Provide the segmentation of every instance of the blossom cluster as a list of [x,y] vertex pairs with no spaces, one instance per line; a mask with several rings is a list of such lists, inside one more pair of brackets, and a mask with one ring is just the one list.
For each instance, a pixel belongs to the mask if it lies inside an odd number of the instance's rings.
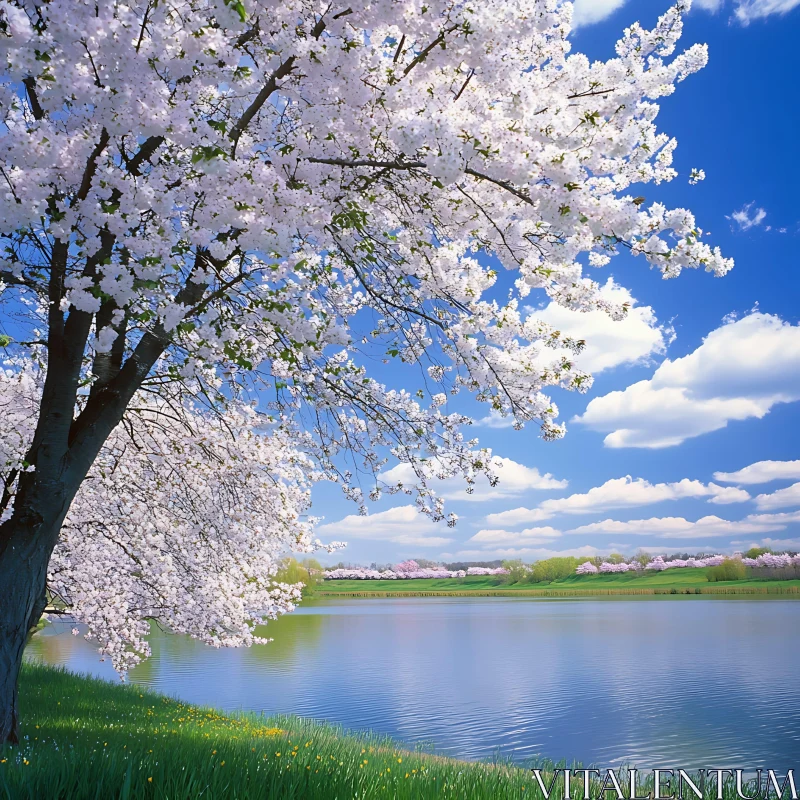
[[639,571],[643,569],[642,565],[635,561],[628,563],[622,562],[620,563],[604,562],[600,565],[599,572],[602,573],[619,573],[631,571]]
[[[297,591],[272,582],[278,552],[314,547],[310,525],[300,519],[316,476],[339,482],[346,497],[365,507],[360,481],[343,464],[367,474],[371,500],[384,491],[414,495],[419,511],[439,522],[446,515],[432,484],[452,476],[497,482],[490,453],[464,434],[472,420],[449,405],[463,392],[519,426],[533,421],[547,440],[564,435],[551,389],[586,391],[592,380],[572,358],[585,344],[538,319],[529,295],[578,311],[600,310],[618,320],[628,311],[604,297],[592,275],[624,250],[667,279],[691,267],[724,276],[734,264],[712,245],[691,211],[659,202],[656,186],[674,178],[675,140],[657,128],[658,101],[707,62],[704,44],[677,50],[690,0],[677,0],[649,30],[636,23],[625,30],[607,62],[572,52],[572,4],[555,0],[425,0],[353,0],[323,4],[300,0],[129,2],[0,0],[0,330],[13,355],[50,367],[51,391],[29,393],[26,366],[12,365],[3,386],[14,423],[3,426],[4,514],[19,514],[12,501],[31,441],[40,498],[53,480],[71,499],[59,465],[73,465],[81,485],[51,561],[48,584],[122,669],[147,653],[145,633],[151,619],[215,645],[251,643],[257,622],[291,607]],[[378,477],[389,457],[413,467],[414,481],[384,487]],[[397,389],[383,382],[386,363],[408,364],[421,379]],[[57,454],[31,433],[38,423],[53,426]],[[449,571],[410,569],[395,576],[428,577]],[[244,401],[256,396],[271,426]],[[183,403],[184,392],[203,398],[204,406]]]
[[426,578],[424,579],[461,578],[469,576],[491,576],[508,574],[508,570],[501,567],[497,568],[470,567],[466,570],[449,570],[440,567],[432,568],[410,568],[408,564],[417,564],[413,561],[400,563],[392,569],[380,571],[372,569],[356,568],[349,569],[341,568],[325,571],[324,576],[326,580],[396,580]]
[[[583,563],[576,568],[576,574],[620,573],[631,571],[639,571],[643,569],[661,571],[671,568],[691,568],[712,567],[721,565],[726,557],[722,555],[716,555],[703,558],[676,559],[665,561],[663,556],[658,556],[649,561],[644,567],[637,561],[617,563],[603,562],[599,568],[589,561]],[[800,554],[794,556],[787,554],[763,554],[754,559],[741,557],[741,554],[735,554],[734,558],[739,558],[745,566],[781,568],[800,565]]]
[[[302,434],[276,426],[258,433],[262,421],[249,405],[232,403],[221,416],[185,402],[166,402],[144,393],[135,399],[135,409],[111,435],[71,506],[49,564],[47,586],[52,613],[66,613],[88,627],[88,636],[121,674],[150,654],[148,639],[151,621],[216,647],[245,645],[266,641],[256,627],[292,609],[300,597],[300,586],[281,583],[274,578],[286,553],[338,548],[336,543],[325,547],[313,536],[313,521],[303,517],[310,503],[310,488],[316,474],[312,463],[297,445],[302,443]],[[0,413],[14,424],[0,426],[0,474],[9,489],[0,521],[13,512],[14,493],[8,470],[18,468],[32,436],[43,375],[29,366],[6,363],[0,371]]]
[[754,558],[741,558],[742,562],[745,566],[756,567],[781,568],[796,566],[800,566],[800,554],[795,555],[766,553]]
[[674,559],[665,562],[663,556],[658,556],[652,560],[646,565],[646,569],[660,571],[671,568],[686,567],[697,567],[697,568],[718,566],[723,563],[725,557],[722,555],[715,555],[705,558]]
[[[384,452],[415,466],[417,483],[389,490],[419,492],[420,511],[441,520],[443,507],[428,485],[425,462],[469,480],[488,467],[459,430],[469,419],[446,408],[451,396],[465,390],[518,425],[533,420],[548,440],[564,434],[557,407],[545,393],[551,386],[586,391],[592,380],[571,358],[583,345],[528,313],[530,292],[574,310],[600,309],[619,320],[628,310],[605,299],[591,274],[625,249],[669,279],[692,267],[723,276],[733,263],[710,245],[690,209],[665,207],[649,189],[674,178],[675,139],[657,129],[658,101],[707,62],[704,44],[677,51],[689,0],[675,2],[648,31],[637,23],[625,30],[608,62],[571,52],[572,5],[551,0],[429,0],[421,14],[416,0],[361,0],[324,6],[301,0],[283,2],[79,3],[68,1],[0,1],[0,241],[0,278],[12,313],[32,330],[45,325],[52,301],[46,277],[66,252],[55,312],[95,317],[83,356],[127,355],[149,334],[166,343],[157,363],[174,380],[202,380],[215,400],[233,395],[255,373],[279,413],[307,415],[317,433],[313,454],[357,503],[363,496],[349,473],[340,473],[333,457],[344,448],[359,451],[368,472],[379,474]],[[367,372],[367,358],[413,364],[434,353],[425,372],[431,387],[394,391]],[[498,267],[511,273],[511,294],[497,298]],[[366,310],[376,321],[364,331],[356,322]]]

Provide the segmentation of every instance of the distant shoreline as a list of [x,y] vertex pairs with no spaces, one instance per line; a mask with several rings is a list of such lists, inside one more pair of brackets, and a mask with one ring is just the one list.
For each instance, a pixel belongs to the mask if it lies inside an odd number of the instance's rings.
[[627,596],[631,597],[658,596],[748,596],[800,597],[800,586],[796,585],[785,587],[772,585],[763,587],[712,586],[700,588],[675,587],[674,591],[668,588],[626,588],[573,590],[567,589],[510,589],[438,590],[341,590],[316,590],[313,598],[367,598],[412,597],[518,597],[571,598],[609,596]]
[[700,596],[719,595],[800,597],[800,580],[773,580],[749,579],[734,581],[710,582],[705,568],[676,568],[651,574],[574,575],[544,584],[502,584],[493,577],[479,576],[455,579],[361,580],[336,580],[326,581],[315,588],[313,596],[321,598],[342,597],[555,597],[627,596]]

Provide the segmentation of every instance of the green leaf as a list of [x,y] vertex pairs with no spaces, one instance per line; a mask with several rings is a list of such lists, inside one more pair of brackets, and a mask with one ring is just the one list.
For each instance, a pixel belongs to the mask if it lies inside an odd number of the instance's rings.
[[232,8],[239,16],[241,21],[245,22],[247,17],[247,13],[244,4],[241,0],[225,0],[225,4]]
[[191,160],[193,164],[203,161],[209,161],[219,156],[227,156],[224,150],[217,146],[201,146],[194,151]]

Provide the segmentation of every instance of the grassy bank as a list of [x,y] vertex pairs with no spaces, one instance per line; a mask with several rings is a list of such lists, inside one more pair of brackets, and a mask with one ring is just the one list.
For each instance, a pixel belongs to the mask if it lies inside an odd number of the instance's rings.
[[322,597],[459,596],[482,596],[571,597],[612,595],[713,594],[769,595],[800,596],[800,580],[777,581],[759,580],[748,580],[709,582],[707,576],[708,568],[675,568],[659,572],[605,574],[599,575],[575,575],[547,583],[502,584],[495,576],[468,577],[461,579],[368,580],[346,580],[326,581],[316,589],[315,596]]
[[185,704],[136,687],[80,677],[51,667],[26,664],[21,682],[22,746],[0,748],[0,800],[98,800],[152,798],[175,800],[260,798],[424,798],[522,798],[531,796],[531,775],[527,770],[501,765],[468,763],[400,749],[390,741],[377,737],[346,735],[336,728],[289,718],[265,718],[255,715],[231,715]]
[[[0,800],[130,800],[142,798],[165,800],[262,800],[282,798],[305,800],[462,798],[466,800],[544,798],[528,769],[503,763],[465,762],[420,752],[410,752],[382,737],[349,735],[334,727],[286,717],[266,718],[252,714],[228,714],[182,703],[132,685],[115,684],[74,675],[53,667],[26,664],[21,681],[22,743],[16,747],[0,746]],[[652,792],[652,773],[642,773],[641,794]],[[573,798],[582,796],[582,778],[575,776],[571,790]],[[733,800],[736,788],[729,779],[724,788],[724,798]],[[551,797],[563,797],[563,777],[554,785]],[[539,763],[549,785],[553,763]],[[591,797],[601,797],[599,782],[592,781]],[[715,797],[715,788],[707,785],[705,798]],[[627,776],[621,776],[624,787],[630,785]]]

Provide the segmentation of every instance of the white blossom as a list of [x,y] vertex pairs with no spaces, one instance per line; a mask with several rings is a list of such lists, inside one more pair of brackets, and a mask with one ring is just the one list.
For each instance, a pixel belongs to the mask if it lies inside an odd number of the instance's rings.
[[[300,596],[300,586],[277,583],[274,576],[285,554],[337,548],[342,544],[323,545],[313,537],[313,520],[303,518],[310,501],[310,485],[318,474],[302,449],[303,436],[299,432],[277,428],[266,434],[255,433],[259,421],[250,406],[232,404],[221,417],[186,404],[164,402],[144,394],[133,401],[136,409],[112,434],[74,500],[48,567],[48,590],[52,605],[88,626],[89,636],[122,674],[149,654],[148,635],[153,621],[173,631],[188,634],[213,646],[237,646],[266,641],[255,627],[292,609]],[[0,430],[0,460],[3,474],[20,465],[33,431],[40,390],[40,374],[24,367],[0,371],[0,407],[7,423]],[[3,516],[13,510],[13,494]]]
[[[625,30],[608,62],[570,52],[571,4],[548,0],[426,0],[424,14],[414,0],[335,3],[199,0],[151,3],[0,0],[0,271],[2,327],[22,332],[3,389],[31,398],[5,420],[6,485],[39,499],[48,480],[72,506],[51,562],[50,583],[122,669],[146,652],[145,629],[150,616],[216,645],[254,641],[253,623],[290,607],[296,590],[270,583],[277,545],[310,546],[312,530],[297,520],[311,474],[337,482],[353,503],[380,494],[377,477],[388,458],[412,465],[416,483],[386,489],[413,493],[420,513],[454,523],[429,481],[462,474],[470,487],[479,472],[496,482],[490,454],[464,435],[471,418],[453,410],[463,391],[519,427],[533,421],[547,440],[565,435],[550,389],[587,390],[592,380],[570,357],[584,346],[523,311],[530,293],[569,308],[623,318],[627,309],[608,302],[584,269],[603,266],[626,248],[666,279],[693,267],[724,276],[733,263],[705,241],[691,211],[658,203],[657,184],[674,179],[675,140],[655,127],[659,100],[707,62],[704,44],[676,53],[688,1],[680,0],[647,31],[637,23]],[[371,367],[394,360],[414,371],[401,390],[385,383]],[[48,366],[58,385],[38,399],[37,369]],[[31,434],[37,425],[53,427],[46,454]],[[510,293],[498,289],[498,270],[511,272]],[[59,465],[86,465],[67,481]],[[22,530],[11,502],[2,513]],[[271,422],[247,408],[254,397]],[[186,406],[189,393],[207,405]]]

